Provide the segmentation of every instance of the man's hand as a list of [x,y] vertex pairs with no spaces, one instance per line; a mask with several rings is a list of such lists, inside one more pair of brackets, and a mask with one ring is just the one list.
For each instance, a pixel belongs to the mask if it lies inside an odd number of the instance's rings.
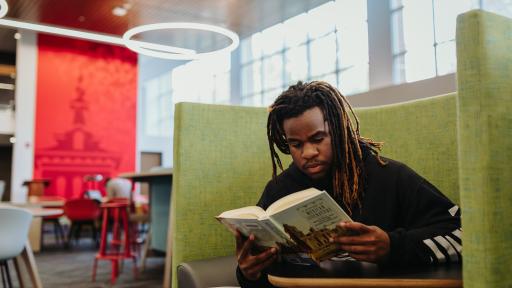
[[241,234],[237,229],[236,234],[236,253],[239,267],[243,275],[248,279],[253,281],[259,279],[261,275],[262,270],[267,267],[274,262],[277,257],[277,248],[269,248],[257,255],[252,255],[251,252],[254,245],[255,236],[251,234],[248,239],[244,240]]
[[342,222],[337,225],[351,234],[350,236],[336,236],[331,240],[341,249],[347,252],[353,258],[357,260],[375,263],[379,262],[385,259],[389,252],[390,248],[390,240],[388,234],[377,226],[367,226],[361,223],[355,222]]

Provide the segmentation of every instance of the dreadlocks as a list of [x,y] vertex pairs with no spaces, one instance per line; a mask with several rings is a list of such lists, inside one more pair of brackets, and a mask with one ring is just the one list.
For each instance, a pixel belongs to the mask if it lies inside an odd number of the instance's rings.
[[[333,158],[332,166],[334,199],[343,202],[351,215],[351,208],[356,204],[361,208],[360,196],[363,187],[364,173],[363,157],[360,144],[365,144],[377,157],[380,163],[384,164],[377,155],[382,146],[383,142],[375,142],[370,139],[361,137],[359,131],[359,121],[345,97],[334,87],[324,81],[315,81],[308,83],[299,82],[291,86],[279,96],[269,108],[269,112],[267,124],[267,133],[272,161],[274,180],[277,173],[277,166],[283,171],[282,163],[274,145],[284,154],[291,154],[283,127],[284,120],[299,116],[307,110],[316,107],[321,109],[330,129]],[[347,110],[351,113],[355,122],[355,130],[351,119]]]

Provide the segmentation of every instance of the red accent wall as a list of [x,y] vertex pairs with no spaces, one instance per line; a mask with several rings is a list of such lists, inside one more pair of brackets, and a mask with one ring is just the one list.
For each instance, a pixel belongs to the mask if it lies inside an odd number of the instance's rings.
[[[135,171],[136,138],[137,68],[137,55],[126,48],[86,41],[39,34],[38,40],[37,86],[36,95],[34,178],[43,178],[50,179],[51,183],[46,191],[46,195],[57,195],[69,198],[80,197],[85,189],[89,188],[92,182],[84,183],[84,176],[94,174],[101,174],[104,178],[116,176],[120,172]],[[98,186],[103,189],[103,182]]]

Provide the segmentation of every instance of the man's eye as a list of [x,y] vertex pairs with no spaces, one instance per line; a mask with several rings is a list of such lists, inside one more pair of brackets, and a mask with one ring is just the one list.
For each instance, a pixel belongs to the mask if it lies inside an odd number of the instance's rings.
[[323,141],[324,137],[316,137],[318,138],[314,138],[313,137],[312,142],[317,143],[319,143]]
[[296,142],[292,142],[288,144],[290,145],[290,146],[294,148],[300,148],[300,143]]

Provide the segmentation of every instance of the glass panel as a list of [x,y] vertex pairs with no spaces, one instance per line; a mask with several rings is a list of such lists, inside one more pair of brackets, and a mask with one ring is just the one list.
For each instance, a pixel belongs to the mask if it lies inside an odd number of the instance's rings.
[[339,78],[338,81],[340,89],[343,95],[349,95],[368,91],[368,82],[369,84],[368,77],[369,79],[368,72],[368,65],[360,65],[346,70],[339,74]]
[[261,61],[257,61],[248,65],[242,66],[241,70],[242,78],[242,84],[241,82],[242,90],[242,96],[248,95],[261,91]]
[[368,43],[366,37],[361,37],[354,35],[354,31],[344,30],[337,33],[338,49],[338,61],[339,69],[343,69],[357,65],[367,65],[368,61]]
[[437,49],[437,67],[438,75],[444,75],[450,73],[456,72],[456,54],[455,41],[451,41],[440,44],[436,47]]
[[260,93],[255,93],[257,94],[248,95],[250,96],[241,98],[241,105],[246,106],[262,106],[261,95]]
[[508,0],[482,0],[483,2],[483,9],[487,11],[493,12],[507,17],[512,18],[512,1]]
[[336,41],[335,34],[331,32],[331,34],[311,42],[310,46],[311,72],[311,76],[315,76],[325,74],[332,72],[336,69]]
[[404,39],[403,23],[402,10],[394,11],[391,15],[392,39],[392,51],[393,55],[395,55],[404,51],[405,50]]
[[283,28],[285,37],[285,47],[293,47],[297,46],[302,43],[306,42],[307,38],[308,30],[303,28],[308,26],[308,14],[304,13],[297,16],[291,18],[284,22]]
[[404,54],[402,54],[394,57],[393,62],[393,83],[397,84],[405,82],[405,58]]
[[282,54],[277,54],[268,58],[264,58],[263,63],[264,70],[263,75],[263,89],[268,90],[274,88],[281,87],[283,83],[282,75],[283,71]]
[[261,35],[261,42],[263,50],[263,55],[270,55],[274,53],[282,50],[284,46],[284,33],[283,24],[281,23],[276,25],[275,25],[262,31]]
[[408,52],[405,56],[405,61],[406,81],[410,82],[428,78],[435,76],[435,64],[433,43],[434,43],[432,15],[432,0],[403,0],[404,7],[403,10],[403,23],[405,48]]
[[460,14],[469,10],[475,8],[471,2],[474,2],[471,0],[465,0],[451,1],[436,0],[434,3],[434,8],[436,40],[437,44],[455,39],[455,35],[456,17]]
[[336,73],[332,73],[330,74],[313,77],[311,80],[313,81],[314,80],[327,82],[335,87],[337,86],[336,83],[337,85]]
[[226,73],[217,74],[214,81],[215,85],[215,103],[228,104],[229,104],[230,100],[230,73],[228,72]]
[[308,68],[307,53],[307,49],[305,45],[301,45],[301,46],[293,48],[287,50],[285,55],[286,59],[285,74],[286,72],[286,83],[291,83],[291,84],[295,83],[300,80],[305,81],[307,78]]
[[334,31],[335,27],[335,19],[340,17],[338,12],[334,8],[334,2],[329,2],[312,9],[308,13],[310,20],[307,30],[309,31],[310,38],[314,39],[325,35],[329,33]]
[[263,52],[262,34],[259,32],[254,34],[251,37],[251,49],[252,57],[253,59],[257,59],[261,57]]
[[274,101],[280,94],[282,91],[282,89],[274,89],[272,90],[266,91],[263,96],[263,106],[270,106]]
[[[341,0],[337,0],[333,9],[336,13],[335,22],[337,30],[347,30],[346,32],[352,29],[360,29],[357,31],[361,32],[363,28],[367,26],[366,19],[367,21],[367,8],[366,1]],[[359,34],[360,38],[363,35],[368,35],[366,34]]]
[[[349,67],[360,66],[368,66],[368,41],[367,12],[366,1],[337,0],[336,3],[337,9],[340,13],[340,15],[337,19],[337,35],[336,33],[337,47],[338,69],[345,69]],[[367,83],[361,83],[361,85],[367,86]]]

